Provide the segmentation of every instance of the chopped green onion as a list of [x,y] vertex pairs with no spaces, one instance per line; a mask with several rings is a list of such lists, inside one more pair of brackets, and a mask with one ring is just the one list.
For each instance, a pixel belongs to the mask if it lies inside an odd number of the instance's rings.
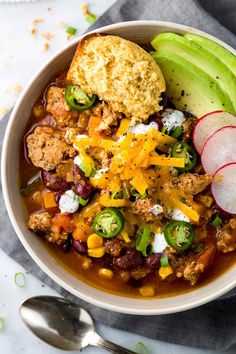
[[15,272],[14,278],[14,282],[18,287],[23,288],[25,285],[25,275],[21,272],[17,272],[16,274]]
[[91,13],[88,13],[85,18],[86,18],[86,21],[91,24],[92,24],[96,21],[97,17],[97,16]]
[[119,189],[121,190],[113,191],[111,195],[111,199],[120,199],[124,198],[125,194],[125,193],[124,189]]
[[175,127],[171,134],[172,137],[178,139],[181,135],[183,132],[183,128],[180,126],[176,126],[178,127]]
[[161,133],[166,134],[168,134],[168,129],[165,125],[162,129]]
[[130,190],[130,194],[135,197],[142,199],[145,199],[147,195],[146,193],[142,194],[139,193],[136,189],[132,187]]
[[91,177],[95,175],[96,173],[94,169],[93,168],[90,172],[90,168],[86,163],[82,162],[79,166],[79,167],[84,173],[86,177]]
[[221,218],[220,218],[218,214],[216,214],[214,218],[211,222],[212,225],[216,228],[217,228],[222,225],[222,221],[223,222]]
[[20,190],[21,194],[25,197],[29,196],[32,192],[36,191],[41,183],[41,179],[42,178],[38,177],[36,178],[32,181],[32,182],[28,184]]
[[75,35],[77,31],[77,29],[73,27],[69,27],[71,26],[67,27],[66,32],[67,33],[71,35]]
[[88,203],[89,199],[90,198],[86,199],[81,198],[83,197],[78,196],[78,200],[80,204],[80,205],[84,206]]
[[1,316],[0,319],[0,330],[1,332],[4,328],[5,327],[4,320]]
[[163,256],[162,258],[161,256],[160,262],[162,267],[166,267],[169,266],[169,261],[167,256]]
[[146,257],[150,256],[153,252],[153,247],[150,241],[152,240],[152,235],[150,226],[146,226],[139,228],[139,230],[137,231],[136,242],[136,249],[141,252],[144,257]]
[[137,342],[136,347],[135,345],[135,350],[137,353],[138,354],[151,354],[149,349],[141,342]]

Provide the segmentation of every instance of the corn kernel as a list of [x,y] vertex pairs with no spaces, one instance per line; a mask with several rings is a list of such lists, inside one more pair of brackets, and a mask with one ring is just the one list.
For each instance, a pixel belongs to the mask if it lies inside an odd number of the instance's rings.
[[34,116],[38,118],[39,117],[41,116],[43,112],[43,108],[39,106],[37,106],[37,105],[33,107],[33,112]]
[[171,266],[166,266],[168,267],[160,267],[159,272],[160,277],[164,280],[166,278],[170,275],[173,274],[173,270]]
[[155,295],[155,289],[151,286],[144,286],[140,288],[139,287],[139,291],[142,296],[147,297],[151,297]]
[[107,278],[111,279],[113,276],[113,271],[109,269],[105,268],[100,268],[98,274],[99,272],[99,275],[105,278]]
[[213,198],[209,196],[205,195],[201,195],[200,194],[199,199],[206,207],[210,208],[213,202]]
[[131,241],[131,240],[128,234],[125,230],[122,230],[121,233],[121,235],[123,239],[126,243],[130,243]]
[[87,243],[88,249],[92,249],[100,247],[103,245],[103,238],[99,236],[96,234],[90,234],[92,235],[88,236]]
[[91,257],[96,258],[100,258],[105,254],[105,250],[103,246],[101,247],[90,249],[88,249],[88,255]]
[[92,265],[92,260],[90,258],[86,257],[85,257],[82,263],[82,267],[84,270],[88,270]]

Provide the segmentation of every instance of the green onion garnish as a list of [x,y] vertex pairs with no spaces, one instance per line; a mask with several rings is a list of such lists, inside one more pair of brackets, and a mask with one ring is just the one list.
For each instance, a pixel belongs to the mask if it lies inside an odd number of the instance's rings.
[[141,342],[137,342],[135,349],[135,350],[137,353],[138,354],[150,354],[150,350]]
[[111,199],[120,199],[124,198],[125,194],[125,193],[124,189],[119,189],[121,190],[113,191],[111,195]]
[[163,256],[162,258],[161,256],[160,262],[162,267],[166,267],[169,266],[169,261],[167,256]]
[[85,17],[87,22],[91,24],[92,24],[96,21],[97,17],[97,16],[91,13],[88,13]]
[[183,128],[180,126],[176,126],[172,132],[171,135],[172,137],[178,139],[181,135],[183,132]]
[[136,189],[132,187],[130,190],[130,194],[135,197],[142,199],[145,199],[147,195],[146,193],[145,193],[141,195]]
[[15,272],[14,278],[14,282],[18,287],[23,288],[25,285],[25,275],[21,272],[17,272],[16,274]]
[[88,203],[89,199],[83,199],[82,197],[78,196],[78,200],[80,204],[80,205],[84,206]]
[[69,27],[71,26],[67,27],[66,32],[67,33],[71,35],[75,35],[77,31],[77,29],[73,27]]
[[92,169],[89,176],[88,175],[88,173],[87,173],[89,169],[89,167],[86,163],[82,162],[81,163],[79,166],[80,169],[84,172],[85,176],[90,177],[93,177],[96,173],[94,169]]
[[223,222],[221,218],[220,218],[218,214],[217,214],[211,222],[212,225],[216,228],[217,228],[222,225],[222,221]]
[[0,330],[1,332],[4,328],[4,320],[1,316],[0,318]]

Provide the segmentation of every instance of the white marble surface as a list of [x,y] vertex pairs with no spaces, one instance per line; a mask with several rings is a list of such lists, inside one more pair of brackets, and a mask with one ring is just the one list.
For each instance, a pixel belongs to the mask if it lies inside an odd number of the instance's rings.
[[[68,42],[63,23],[78,28],[77,36],[82,34],[88,26],[80,11],[80,6],[84,4],[82,0],[56,0],[52,1],[38,0],[33,3],[4,4],[0,2],[0,83],[0,117],[4,115],[14,104],[19,94],[20,88],[24,86],[36,69],[50,56]],[[20,303],[29,297],[41,294],[53,295],[57,294],[29,274],[26,274],[26,284],[24,288],[18,288],[14,283],[14,273],[27,271],[7,256],[0,249],[0,315],[4,320],[5,324],[4,328],[0,333],[0,354],[20,353],[29,354],[53,354],[60,353],[59,350],[51,348],[34,337],[22,323],[19,317],[18,310]],[[98,331],[107,338],[121,345],[134,349],[136,342],[142,340],[153,354],[190,354],[213,354],[213,352],[208,352],[151,340],[109,328],[103,325],[98,325]],[[97,15],[102,14],[115,0],[90,0],[90,10]],[[53,37],[49,42],[49,51],[43,51],[43,47],[46,40],[41,36],[49,32]],[[103,353],[103,350],[92,348],[86,348],[84,354]],[[38,17],[44,21],[33,27],[33,21]],[[36,27],[36,33],[32,37],[31,30]],[[236,350],[227,351],[233,354]],[[224,354],[219,352],[215,354]]]

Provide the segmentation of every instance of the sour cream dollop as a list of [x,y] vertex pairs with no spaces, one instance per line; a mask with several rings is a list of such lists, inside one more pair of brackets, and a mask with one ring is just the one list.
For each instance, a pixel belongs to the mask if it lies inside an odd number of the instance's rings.
[[72,190],[68,190],[60,197],[59,204],[59,208],[62,213],[73,213],[77,211],[79,207],[79,202],[78,197]]
[[138,135],[139,134],[145,134],[150,131],[150,130],[155,129],[159,130],[159,127],[157,123],[153,122],[151,122],[151,123],[147,125],[142,123],[140,123],[134,126],[129,127],[128,132]]
[[164,234],[165,233],[157,233],[154,235],[154,239],[152,243],[154,253],[162,253],[168,245],[165,239]]
[[190,219],[183,214],[182,211],[176,208],[174,208],[172,212],[172,219],[174,220],[183,221],[190,222]]
[[183,113],[181,111],[175,110],[169,114],[162,119],[162,121],[164,125],[168,130],[169,133],[170,131],[178,126],[182,126],[182,125],[185,121],[186,120]]

